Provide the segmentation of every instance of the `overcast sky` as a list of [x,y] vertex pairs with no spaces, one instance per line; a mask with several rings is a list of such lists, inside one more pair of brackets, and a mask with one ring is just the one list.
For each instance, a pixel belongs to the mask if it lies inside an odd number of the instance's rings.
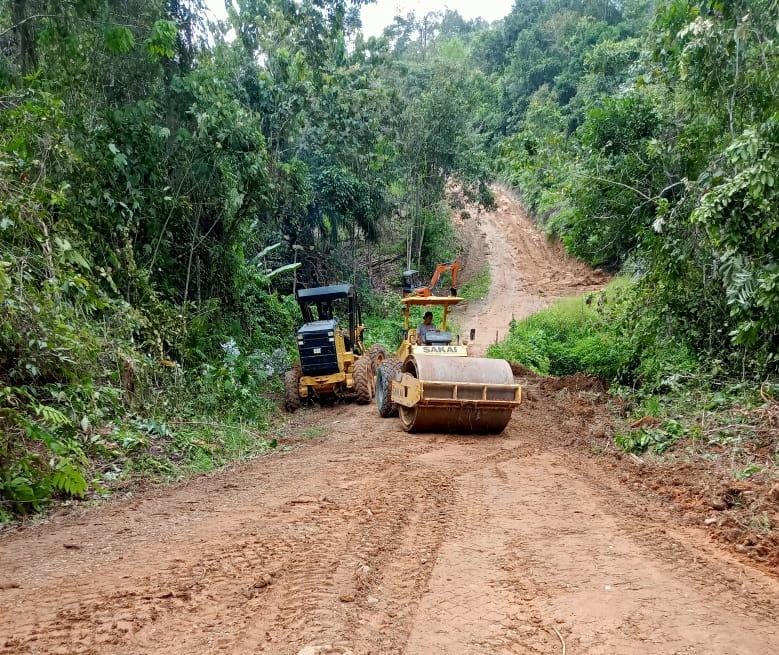
[[374,4],[363,7],[362,12],[363,27],[366,35],[378,35],[382,33],[384,27],[392,22],[395,15],[399,14],[403,15],[412,10],[421,15],[431,11],[439,11],[445,8],[458,11],[464,18],[469,19],[481,17],[490,22],[505,17],[511,10],[515,0],[379,0]]
[[[493,21],[507,16],[515,0],[379,0],[374,4],[362,8],[362,17],[364,32],[369,36],[381,34],[384,27],[392,22],[393,17],[397,14],[403,15],[411,11],[421,14],[446,8],[456,10],[466,19],[481,17],[488,21]],[[216,17],[224,17],[224,0],[207,0],[207,4]]]

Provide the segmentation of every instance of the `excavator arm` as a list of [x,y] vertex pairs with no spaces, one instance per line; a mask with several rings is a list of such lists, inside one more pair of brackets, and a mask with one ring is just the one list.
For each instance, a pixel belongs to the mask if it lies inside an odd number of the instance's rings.
[[436,296],[442,282],[441,278],[444,273],[451,272],[451,284],[450,295],[456,296],[457,292],[457,284],[458,276],[461,266],[458,260],[453,262],[441,263],[438,264],[433,274],[429,285],[412,289],[409,295],[415,295],[423,297],[428,297],[435,294]]

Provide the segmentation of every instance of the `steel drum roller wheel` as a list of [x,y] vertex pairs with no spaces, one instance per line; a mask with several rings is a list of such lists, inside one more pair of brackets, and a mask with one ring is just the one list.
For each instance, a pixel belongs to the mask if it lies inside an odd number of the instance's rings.
[[[409,432],[445,432],[475,434],[498,434],[504,430],[511,418],[513,408],[507,407],[482,406],[478,403],[464,403],[447,405],[427,405],[423,402],[412,407],[400,406],[400,418],[404,429]],[[415,355],[406,359],[401,370],[424,382],[440,381],[444,382],[481,383],[501,385],[510,385],[514,383],[513,375],[509,364],[503,360],[497,360],[478,358],[461,358]]]

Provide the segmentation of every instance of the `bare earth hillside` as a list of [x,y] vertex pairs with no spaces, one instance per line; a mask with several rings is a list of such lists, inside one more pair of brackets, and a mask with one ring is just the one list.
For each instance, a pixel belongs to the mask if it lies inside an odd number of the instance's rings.
[[476,275],[484,266],[489,266],[491,282],[489,294],[484,300],[469,302],[464,311],[458,314],[458,324],[468,331],[472,327],[477,328],[477,338],[474,344],[474,354],[483,354],[491,342],[504,338],[512,318],[519,320],[547,306],[557,298],[576,295],[601,288],[608,280],[604,274],[567,255],[560,244],[551,242],[540,232],[508,190],[496,187],[497,209],[493,212],[483,213],[470,207],[466,218],[459,217],[458,227],[462,237],[468,244],[464,273],[466,277]]

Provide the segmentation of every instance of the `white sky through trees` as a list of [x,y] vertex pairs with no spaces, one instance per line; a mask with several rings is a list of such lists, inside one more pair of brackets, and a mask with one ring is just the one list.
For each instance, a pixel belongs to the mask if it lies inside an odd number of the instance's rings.
[[[415,12],[419,15],[423,15],[431,11],[440,11],[446,8],[457,11],[466,19],[481,17],[490,22],[505,17],[511,10],[515,0],[379,0],[374,4],[362,8],[363,30],[367,36],[377,36],[381,34],[385,26],[389,25],[397,14],[404,15],[411,11]],[[214,17],[221,18],[225,17],[224,0],[205,0]]]
[[369,36],[380,35],[385,27],[391,23],[395,15],[404,15],[411,11],[420,16],[432,11],[440,11],[446,8],[457,11],[466,19],[481,17],[490,22],[505,17],[511,10],[515,0],[380,0],[374,4],[362,7],[362,18],[364,33]]

